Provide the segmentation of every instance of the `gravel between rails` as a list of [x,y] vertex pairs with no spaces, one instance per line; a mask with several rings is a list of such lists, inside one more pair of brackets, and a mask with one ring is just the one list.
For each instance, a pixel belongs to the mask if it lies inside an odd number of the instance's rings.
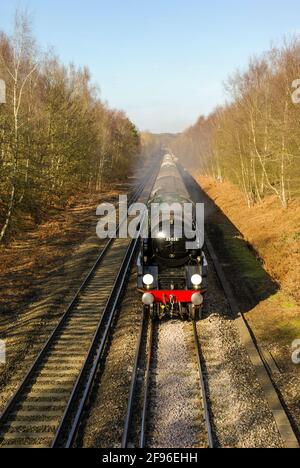
[[152,373],[152,382],[149,417],[149,434],[148,447],[153,448],[191,448],[207,446],[207,439],[203,416],[195,349],[191,347],[193,336],[192,324],[176,321],[166,321],[158,325],[158,335]]
[[[208,295],[207,295],[203,321],[199,322],[200,340],[206,367],[205,375],[213,421],[213,427],[217,442],[217,446],[222,447],[247,448],[282,448],[283,444],[255,373],[247,353],[242,345],[234,322],[229,315],[229,309],[226,299],[213,270],[210,266]],[[213,263],[208,259],[211,266]]]

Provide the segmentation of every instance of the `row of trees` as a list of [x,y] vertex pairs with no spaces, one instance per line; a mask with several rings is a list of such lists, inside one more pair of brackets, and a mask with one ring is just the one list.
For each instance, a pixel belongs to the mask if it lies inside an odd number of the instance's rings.
[[0,32],[0,78],[6,83],[6,104],[0,104],[0,244],[7,235],[10,229],[25,212],[39,222],[47,207],[54,203],[65,203],[69,196],[79,190],[99,190],[112,180],[126,177],[132,166],[140,146],[139,135],[135,127],[122,112],[111,110],[98,98],[98,90],[92,85],[88,69],[77,69],[72,65],[65,67],[53,53],[41,54],[32,35],[27,17],[19,13],[16,17],[13,38]]
[[225,179],[237,184],[242,188],[249,206],[262,200],[267,194],[275,194],[283,207],[287,207],[289,200],[300,195],[300,94],[297,88],[300,84],[300,40],[294,39],[287,42],[280,48],[273,48],[262,56],[251,60],[247,70],[243,73],[238,72],[228,80],[226,87],[230,97],[229,102],[222,107],[218,108],[208,117],[200,117],[197,123],[178,138],[174,146],[174,150],[188,157],[191,164],[197,164],[203,174],[211,175],[220,180]]

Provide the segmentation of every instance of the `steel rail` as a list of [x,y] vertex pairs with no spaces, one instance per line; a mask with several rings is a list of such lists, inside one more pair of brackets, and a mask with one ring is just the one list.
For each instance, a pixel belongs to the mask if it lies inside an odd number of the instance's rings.
[[[154,331],[156,323],[149,318],[150,322],[149,327],[149,337],[147,337],[147,354],[145,371],[143,385],[143,400],[140,421],[140,427],[139,448],[146,448],[147,425],[149,405],[151,378],[151,371],[153,359],[154,339]],[[135,403],[134,398],[137,392],[137,388],[138,374],[140,369],[139,365],[142,358],[142,341],[144,334],[146,324],[148,317],[144,316],[141,322],[139,336],[137,344],[135,360],[132,376],[130,391],[128,401],[127,412],[125,420],[122,442],[122,448],[128,448],[130,433],[133,417],[133,408]],[[194,341],[197,359],[201,397],[203,404],[203,410],[209,448],[214,448],[214,442],[207,395],[203,373],[203,365],[201,351],[196,322],[193,322],[193,329]]]
[[228,302],[230,308],[235,321],[236,325],[241,341],[247,352],[256,374],[265,398],[268,403],[280,436],[283,442],[285,448],[300,448],[299,442],[288,413],[284,400],[273,379],[272,373],[267,364],[262,354],[250,325],[245,316],[242,312],[235,297],[230,284],[225,275],[223,268],[218,259],[206,232],[206,247],[213,262],[216,273]]
[[[247,319],[241,309],[235,296],[230,282],[226,276],[224,269],[220,262],[207,232],[205,232],[205,245],[213,263],[214,268],[230,307],[232,315],[235,319],[240,338],[248,354],[264,394],[265,399],[268,403],[278,430],[278,432],[284,444],[285,448],[299,448],[300,444],[293,426],[294,421],[292,421],[287,408],[283,397],[273,379],[272,372],[265,361],[258,343]],[[187,172],[183,175],[183,170],[181,170],[182,176],[185,181],[195,192],[195,197],[201,198],[199,195],[200,186],[196,180]]]
[[[105,256],[113,243],[116,239],[110,239],[105,245],[101,251],[94,264],[67,307],[60,320],[48,338],[46,342],[23,379],[21,383],[7,404],[0,416],[0,432],[1,434],[1,429],[9,417],[11,412],[16,405],[18,405],[20,396],[24,393],[26,387],[45,357],[56,337],[63,328],[71,313],[77,303],[79,298],[90,282],[95,272],[101,264]],[[147,182],[147,177],[145,177],[134,193],[130,198],[128,203],[132,203],[138,199],[141,193],[142,193]],[[117,228],[119,231],[120,225]]]
[[[111,327],[123,289],[126,277],[131,265],[131,262],[138,246],[139,239],[134,239],[130,244],[127,251],[114,286],[101,319],[99,323],[86,359],[73,390],[51,448],[55,448],[61,445],[64,448],[70,448],[73,444],[80,425],[82,415],[92,389],[95,377],[100,364],[101,358],[105,348]],[[69,430],[67,428],[79,395],[82,391],[83,393],[78,406],[75,410],[75,414],[74,419]],[[65,443],[60,443],[65,437],[65,433],[68,433]],[[92,362],[92,366],[90,372],[86,369]],[[88,372],[88,377],[85,376]]]
[[203,371],[203,363],[200,343],[197,328],[197,324],[194,320],[193,324],[193,328],[194,340],[196,352],[198,369],[200,385],[200,389],[202,398],[204,418],[207,431],[208,441],[208,448],[214,448],[214,444],[213,433],[212,429],[211,420],[207,395],[204,378]]
[[[62,447],[65,448],[72,448],[79,430],[83,413],[93,389],[94,382],[101,363],[101,359],[103,354],[109,337],[109,333],[124,289],[124,285],[131,266],[132,261],[137,251],[140,240],[139,236],[132,240],[127,250],[110,296],[108,300],[103,314],[98,326],[87,356],[74,387],[59,427],[53,441],[52,448]],[[75,407],[80,393],[82,395],[76,409]],[[142,219],[140,225],[140,231],[143,227],[143,220]],[[153,179],[153,185],[156,179],[156,170]],[[90,370],[88,369],[92,362],[92,366]],[[70,426],[69,420],[73,420]],[[72,412],[74,415],[72,419]]]

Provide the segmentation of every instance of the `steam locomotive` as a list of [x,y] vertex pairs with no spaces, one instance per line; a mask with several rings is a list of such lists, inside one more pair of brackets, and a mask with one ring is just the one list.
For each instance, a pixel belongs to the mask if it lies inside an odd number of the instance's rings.
[[[137,263],[138,277],[138,289],[142,294],[142,301],[144,309],[150,312],[151,318],[178,317],[184,319],[196,320],[200,319],[205,294],[207,290],[207,261],[197,234],[196,207],[190,198],[179,171],[176,158],[171,154],[166,154],[163,159],[161,167],[152,191],[148,205],[148,224],[146,228],[147,235],[143,237]],[[185,216],[184,206],[190,206],[189,216]],[[156,216],[152,215],[153,206],[156,208]]]

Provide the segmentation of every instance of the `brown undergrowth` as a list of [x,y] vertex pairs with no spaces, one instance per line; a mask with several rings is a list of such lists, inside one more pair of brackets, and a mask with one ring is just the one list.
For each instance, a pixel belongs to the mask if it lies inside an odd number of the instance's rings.
[[116,202],[120,193],[126,193],[132,189],[127,185],[113,187],[109,191],[92,194],[79,194],[71,200],[65,209],[53,208],[45,222],[38,226],[31,225],[9,244],[1,247],[0,257],[0,339],[5,341],[7,354],[6,365],[0,365],[0,410],[15,389],[48,337],[98,256],[104,244],[96,235],[96,208],[100,202]]

